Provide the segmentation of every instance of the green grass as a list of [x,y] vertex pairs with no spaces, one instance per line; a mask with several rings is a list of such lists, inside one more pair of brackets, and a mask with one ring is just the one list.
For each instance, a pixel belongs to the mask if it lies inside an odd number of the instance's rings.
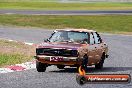
[[19,54],[1,54],[0,52],[0,67],[7,65],[11,65],[19,63],[21,63],[25,60],[23,58],[26,56]]
[[51,2],[57,1],[59,0],[0,0],[0,2],[50,2],[53,1]]
[[21,26],[25,26],[38,27],[50,29],[63,28],[82,28],[93,29],[100,32],[106,32],[115,33],[132,32],[132,15],[105,15],[83,16],[54,16],[32,15],[0,15],[0,25],[10,25]]
[[88,3],[65,3],[49,2],[33,2],[35,1],[29,2],[31,1],[27,2],[8,2],[0,1],[0,9],[24,9],[39,10],[132,10],[132,3],[120,3],[104,2]]
[[15,42],[11,41],[3,40],[0,39],[0,67],[7,66],[8,65],[12,65],[25,62],[30,61],[32,60],[33,56],[35,53],[35,48],[32,46],[26,45],[19,42]]

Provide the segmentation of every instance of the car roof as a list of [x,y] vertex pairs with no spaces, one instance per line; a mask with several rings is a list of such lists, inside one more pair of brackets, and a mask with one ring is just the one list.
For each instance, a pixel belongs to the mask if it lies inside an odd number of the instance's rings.
[[97,31],[86,29],[75,29],[69,28],[67,29],[57,29],[54,31],[71,31],[84,32],[95,32]]

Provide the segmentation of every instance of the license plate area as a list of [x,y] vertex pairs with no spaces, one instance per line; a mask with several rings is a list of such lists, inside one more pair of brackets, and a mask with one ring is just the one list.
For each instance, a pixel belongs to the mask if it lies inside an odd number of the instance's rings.
[[50,61],[57,61],[55,62],[60,61],[64,61],[64,58],[62,57],[50,57]]

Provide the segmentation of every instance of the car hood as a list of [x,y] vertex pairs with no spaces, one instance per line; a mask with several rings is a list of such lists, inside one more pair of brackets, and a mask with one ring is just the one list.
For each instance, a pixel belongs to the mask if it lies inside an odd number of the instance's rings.
[[69,49],[76,50],[81,47],[87,44],[83,44],[73,43],[53,43],[49,42],[47,43],[45,42],[40,44],[36,47],[39,48],[54,48],[65,49]]

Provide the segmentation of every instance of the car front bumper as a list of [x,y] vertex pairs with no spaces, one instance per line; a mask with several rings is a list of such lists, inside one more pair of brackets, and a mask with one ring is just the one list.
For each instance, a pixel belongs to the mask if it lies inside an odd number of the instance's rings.
[[50,58],[53,57],[60,57],[58,56],[50,56],[40,55],[36,55],[38,56],[34,56],[36,60],[42,63],[48,64],[51,65],[58,65],[56,64],[65,65],[78,65],[79,64],[80,65],[81,64],[81,60],[77,57],[63,57],[63,60],[61,61],[51,61]]

